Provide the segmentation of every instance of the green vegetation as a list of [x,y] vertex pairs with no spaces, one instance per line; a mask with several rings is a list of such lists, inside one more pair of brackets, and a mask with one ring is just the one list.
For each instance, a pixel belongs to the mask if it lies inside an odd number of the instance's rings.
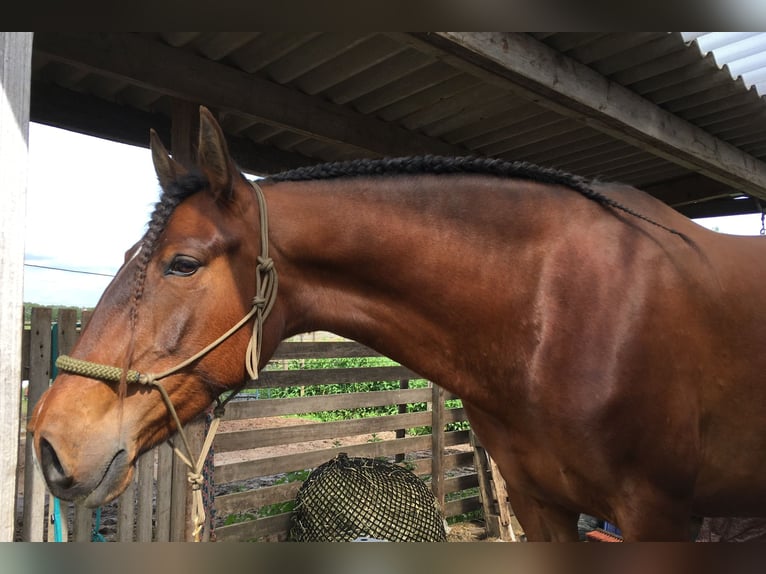
[[[378,381],[344,384],[312,385],[313,386],[263,389],[257,389],[258,393],[267,393],[268,398],[284,398],[351,393],[398,390],[401,384],[397,381]],[[398,366],[396,362],[384,357],[356,357],[352,358],[302,359],[286,361],[287,370],[354,368]],[[295,416],[323,421],[323,422],[399,414],[398,405],[386,405],[299,414]],[[427,410],[427,404],[422,402],[405,404],[407,413],[420,412]],[[409,380],[409,389],[427,388],[428,381],[421,379]],[[469,429],[466,421],[447,424],[448,431]],[[417,427],[407,431],[413,435],[431,434],[431,427]],[[461,408],[461,403],[458,398],[446,401],[446,408]],[[248,391],[255,394],[255,389]]]

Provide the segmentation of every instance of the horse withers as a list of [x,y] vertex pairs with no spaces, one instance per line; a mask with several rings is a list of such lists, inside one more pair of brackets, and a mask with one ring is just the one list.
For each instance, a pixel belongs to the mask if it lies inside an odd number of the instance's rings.
[[172,159],[153,133],[152,154],[162,192],[145,234],[104,293],[64,370],[37,404],[29,424],[37,457],[52,494],[98,506],[118,496],[130,482],[137,458],[207,408],[222,392],[242,386],[270,357],[282,339],[304,331],[325,330],[362,342],[460,396],[472,427],[502,471],[517,515],[529,540],[577,540],[577,517],[580,511],[618,524],[626,540],[687,540],[690,516],[766,515],[766,355],[760,351],[766,336],[766,239],[725,236],[708,231],[647,194],[624,185],[588,182],[575,176],[526,164],[479,158],[411,157],[326,164],[285,172],[251,185],[231,160],[221,129],[209,111],[201,109],[197,169],[189,172]]

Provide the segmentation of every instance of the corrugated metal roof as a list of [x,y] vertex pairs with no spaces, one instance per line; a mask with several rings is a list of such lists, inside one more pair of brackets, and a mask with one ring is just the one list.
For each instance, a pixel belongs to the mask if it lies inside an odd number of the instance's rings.
[[[592,177],[617,180],[642,187],[655,186],[695,174],[685,165],[636,146],[580,118],[555,111],[544,100],[523,95],[512,82],[490,77],[430,43],[425,35],[397,33],[312,33],[288,32],[192,33],[148,33],[115,35],[114,44],[109,34],[47,36],[43,32],[35,34],[36,49],[33,61],[33,121],[44,97],[53,98],[46,111],[53,116],[83,103],[85,116],[101,101],[118,112],[123,108],[158,117],[171,117],[176,84],[156,85],[177,71],[162,62],[146,61],[131,67],[102,47],[116,51],[137,48],[158,60],[176,50],[193,65],[182,98],[207,103],[196,91],[194,75],[215,66],[221,76],[244,85],[250,80],[273,88],[271,107],[283,115],[276,118],[233,106],[220,111],[221,123],[228,135],[281,155],[275,165],[286,162],[308,163],[378,155],[404,155],[434,148],[434,153],[460,153],[528,161]],[[766,33],[574,33],[529,33],[550,49],[587,66],[638,95],[758,159],[766,161],[766,102],[740,80],[732,81],[732,70],[763,89],[766,71],[759,59],[766,44]],[[104,71],[77,59],[87,49],[102,51]],[[238,98],[244,105],[263,96],[255,87]],[[148,81],[140,77],[143,68],[159,67]],[[55,102],[61,92],[74,95],[66,105]],[[197,80],[202,91],[209,89],[202,77]],[[720,68],[722,53],[731,58]],[[65,56],[58,54],[59,46],[71,52]],[[102,128],[94,122],[91,133]],[[282,106],[280,98],[293,98]],[[120,71],[108,69],[113,63]]]
[[720,68],[726,68],[734,79],[740,78],[748,88],[754,86],[760,96],[766,94],[766,33],[752,32],[682,32],[682,37],[686,42],[695,42],[703,56],[712,53],[715,60]]

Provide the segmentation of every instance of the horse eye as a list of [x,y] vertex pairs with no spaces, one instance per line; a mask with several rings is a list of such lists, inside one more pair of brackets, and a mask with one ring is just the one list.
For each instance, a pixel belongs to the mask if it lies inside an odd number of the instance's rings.
[[189,276],[195,273],[201,265],[199,261],[189,256],[177,255],[170,263],[166,271],[165,275]]

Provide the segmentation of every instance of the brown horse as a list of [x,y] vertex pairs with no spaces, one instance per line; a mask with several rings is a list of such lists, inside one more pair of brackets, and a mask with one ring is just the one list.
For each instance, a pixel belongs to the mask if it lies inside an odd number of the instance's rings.
[[[576,540],[576,519],[580,511],[617,523],[627,540],[686,539],[691,516],[766,515],[766,239],[724,236],[704,229],[643,192],[620,185],[594,183],[529,165],[476,158],[433,157],[347,162],[291,171],[260,182],[266,203],[231,161],[219,124],[204,107],[201,111],[198,172],[188,173],[152,137],[152,154],[163,193],[140,244],[128,258],[100,301],[72,356],[88,363],[133,370],[122,382],[165,370],[153,388],[116,381],[75,369],[62,373],[36,406],[29,426],[50,491],[63,499],[84,499],[90,506],[114,499],[130,482],[137,457],[178,430],[158,389],[162,387],[182,424],[202,413],[218,395],[248,379],[244,363],[254,308],[262,331],[259,367],[264,365],[281,340],[296,333],[322,329],[361,341],[461,397],[473,429],[498,463],[511,491],[511,500],[529,540]],[[199,357],[197,352],[244,317],[248,328],[235,329],[229,338]],[[279,276],[279,288],[264,295],[263,283]]]

